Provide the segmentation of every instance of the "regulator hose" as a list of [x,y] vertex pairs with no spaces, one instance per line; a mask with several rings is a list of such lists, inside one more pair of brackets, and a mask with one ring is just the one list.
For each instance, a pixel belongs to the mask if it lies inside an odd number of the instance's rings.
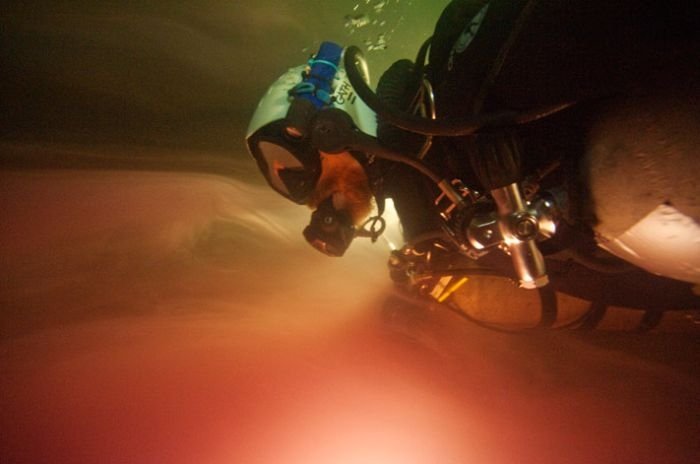
[[[405,59],[394,62],[378,81],[375,94],[385,107],[405,113],[412,113],[410,110],[411,102],[415,97],[417,89],[414,84],[414,75],[415,66],[410,60]],[[377,116],[377,137],[382,144],[405,153],[418,153],[426,138],[420,134],[403,130],[382,117]]]
[[481,129],[504,127],[527,123],[548,116],[571,106],[571,102],[549,106],[525,113],[520,113],[513,111],[506,111],[484,114],[466,118],[454,119],[431,120],[404,113],[385,105],[366,83],[361,72],[358,68],[358,64],[364,61],[361,50],[355,46],[349,46],[344,52],[344,67],[350,82],[359,97],[380,117],[389,123],[408,131],[424,135],[441,136],[460,136],[471,135]]

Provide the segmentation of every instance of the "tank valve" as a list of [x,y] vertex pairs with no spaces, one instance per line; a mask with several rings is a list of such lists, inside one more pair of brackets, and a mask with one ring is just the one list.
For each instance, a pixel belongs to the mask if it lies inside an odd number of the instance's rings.
[[517,183],[513,183],[504,187],[494,189],[490,192],[497,206],[499,217],[498,221],[504,247],[512,259],[514,268],[519,278],[519,283],[522,288],[531,289],[538,288],[548,284],[549,280],[547,274],[544,259],[537,245],[536,241],[539,231],[539,221],[536,215],[528,210]]

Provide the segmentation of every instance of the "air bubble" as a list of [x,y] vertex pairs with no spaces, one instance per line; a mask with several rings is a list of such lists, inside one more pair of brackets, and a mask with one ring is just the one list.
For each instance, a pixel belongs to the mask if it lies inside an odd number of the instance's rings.
[[346,28],[351,29],[358,29],[366,26],[370,24],[370,19],[367,15],[363,14],[359,14],[357,15],[346,15],[344,24]]

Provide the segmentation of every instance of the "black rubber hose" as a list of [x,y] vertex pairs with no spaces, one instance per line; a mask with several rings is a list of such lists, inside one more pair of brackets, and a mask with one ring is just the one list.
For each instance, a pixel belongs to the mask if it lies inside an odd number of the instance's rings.
[[511,111],[506,111],[484,114],[466,118],[433,120],[419,117],[401,112],[386,106],[369,87],[357,65],[361,58],[362,54],[361,50],[353,45],[345,49],[344,60],[344,67],[350,82],[358,96],[379,116],[388,122],[402,129],[419,134],[437,136],[464,136],[473,134],[481,129],[492,128],[499,128],[528,123],[543,118],[572,106],[574,102],[569,102],[538,108],[530,112],[522,113]]
[[643,333],[651,330],[657,327],[660,323],[663,318],[664,312],[663,310],[655,309],[647,309],[644,314],[637,328],[637,332]]
[[547,285],[538,289],[540,300],[540,307],[541,313],[538,328],[551,328],[557,320],[558,316],[558,304],[555,290],[553,289],[551,285]]
[[362,54],[361,50],[353,45],[345,49],[344,66],[349,80],[358,95],[377,115],[393,125],[409,131],[425,135],[444,136],[459,136],[470,135],[483,128],[502,127],[517,124],[519,117],[517,113],[510,111],[482,115],[461,119],[430,120],[404,113],[385,105],[369,87],[363,78],[357,66]]
[[608,308],[607,304],[600,300],[593,300],[590,304],[590,306],[588,310],[580,320],[580,324],[577,328],[577,330],[586,331],[590,331],[596,329],[605,316]]
[[378,143],[370,143],[369,138],[367,143],[361,143],[352,146],[352,148],[361,151],[365,150],[380,158],[395,162],[403,163],[412,167],[431,179],[435,184],[439,186],[443,183],[443,179],[427,165],[420,160],[408,157],[394,151]]
[[[376,95],[386,108],[409,114],[409,106],[415,95],[416,90],[412,89],[415,69],[414,64],[409,60],[404,59],[395,62],[390,67],[381,77],[377,85]],[[425,139],[422,135],[406,131],[399,128],[382,117],[377,116],[377,137],[382,144],[404,153],[418,153]]]

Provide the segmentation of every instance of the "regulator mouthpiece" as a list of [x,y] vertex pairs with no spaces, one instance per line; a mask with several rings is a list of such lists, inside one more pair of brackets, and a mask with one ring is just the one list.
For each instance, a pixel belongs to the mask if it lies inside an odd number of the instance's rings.
[[336,209],[333,204],[333,199],[330,195],[326,200],[322,201],[312,215],[310,223],[303,232],[305,239],[315,248],[328,256],[337,257],[342,256],[350,245],[355,236],[356,231],[348,212]]

